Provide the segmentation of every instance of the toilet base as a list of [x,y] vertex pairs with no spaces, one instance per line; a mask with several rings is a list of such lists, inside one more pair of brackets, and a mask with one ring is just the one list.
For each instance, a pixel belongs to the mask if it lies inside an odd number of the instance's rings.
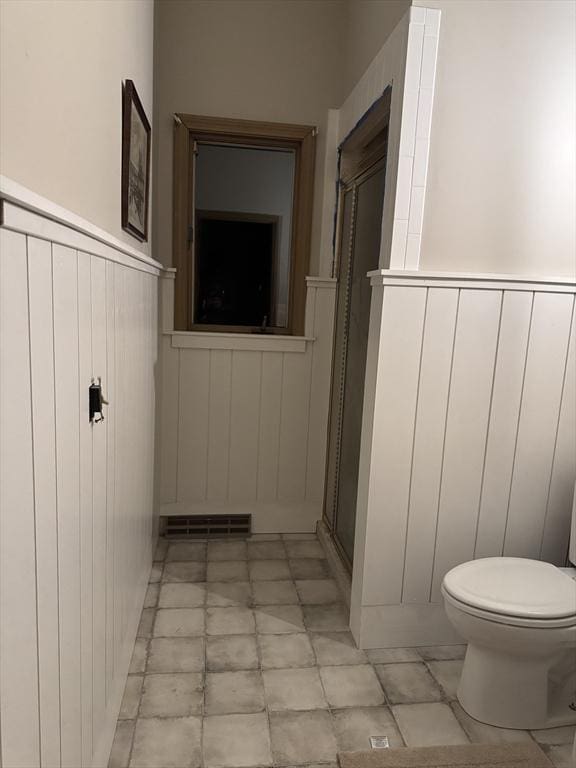
[[469,644],[457,696],[463,709],[473,718],[490,725],[513,729],[542,729],[576,724],[576,651],[572,648],[566,649],[554,660],[503,654],[501,651]]

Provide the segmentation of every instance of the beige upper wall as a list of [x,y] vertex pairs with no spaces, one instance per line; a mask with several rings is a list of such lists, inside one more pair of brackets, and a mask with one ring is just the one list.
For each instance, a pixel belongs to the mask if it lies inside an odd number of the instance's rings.
[[575,3],[570,1],[544,0],[487,2],[483,0],[416,0],[414,5],[441,8],[442,16],[420,268],[425,270],[563,275],[574,274],[575,268],[575,93]]
[[344,90],[343,97],[347,96],[386,41],[390,34],[411,5],[411,0],[346,0],[344,44],[344,63],[343,80]]
[[150,121],[152,116],[153,59],[153,0],[91,0],[87,2],[71,2],[59,0],[1,0],[0,12],[0,173],[79,215],[139,250],[150,253],[150,245],[142,244],[121,229],[121,90],[123,79],[133,79]]
[[338,0],[274,0],[270,2],[226,0],[163,0],[156,4],[156,38],[155,103],[156,159],[155,220],[157,257],[167,265],[172,261],[171,246],[172,155],[173,112],[214,116],[317,125],[319,129],[316,173],[315,212],[312,239],[311,274],[318,266],[320,207],[323,193],[324,147],[327,109],[338,107],[343,99],[340,72],[340,52],[344,4]]

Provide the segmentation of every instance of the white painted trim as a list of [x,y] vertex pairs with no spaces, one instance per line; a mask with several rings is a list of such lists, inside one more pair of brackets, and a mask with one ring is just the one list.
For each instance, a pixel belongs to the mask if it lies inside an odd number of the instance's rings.
[[[5,176],[0,175],[0,198],[3,202],[3,227],[67,245],[71,244],[64,239],[75,239],[72,233],[83,236],[91,241],[114,251],[119,252],[156,270],[161,269],[162,265],[151,257],[123,242],[85,219],[41,196]],[[34,226],[35,231],[29,232],[23,227],[34,220],[29,216],[18,216],[17,210],[44,219],[44,227]],[[79,249],[108,258],[94,243],[91,247]],[[58,236],[52,237],[48,223],[60,226],[52,232]],[[71,231],[65,238],[63,227]]]
[[356,620],[352,619],[352,631],[359,647],[365,649],[427,646],[461,644],[463,640],[456,632],[447,618],[443,603],[410,604],[362,606]]
[[367,274],[372,286],[381,285],[387,285],[412,287],[439,287],[494,290],[511,290],[572,293],[576,292],[576,281],[569,277],[546,277],[515,275],[428,272],[393,270],[375,270]]
[[327,525],[322,518],[318,523],[316,532],[319,540],[326,554],[326,558],[341,592],[345,603],[349,608],[351,601],[351,577],[344,564],[337,550]]
[[201,331],[197,332],[170,331],[166,334],[171,336],[171,347],[182,349],[196,349],[223,350],[294,353],[304,353],[306,349],[306,343],[316,340],[312,337],[306,337],[268,334],[214,333]]
[[160,505],[160,516],[173,515],[209,515],[252,514],[252,532],[257,533],[304,533],[314,533],[322,512],[322,504],[310,501],[292,502],[257,502],[252,501],[244,503],[214,502],[182,502],[166,503]]

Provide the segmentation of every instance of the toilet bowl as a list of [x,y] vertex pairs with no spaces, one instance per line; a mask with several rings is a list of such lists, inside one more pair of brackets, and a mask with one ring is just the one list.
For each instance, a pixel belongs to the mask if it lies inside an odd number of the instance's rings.
[[467,642],[468,646],[457,695],[462,707],[472,717],[487,724],[508,728],[537,729],[576,724],[576,568],[558,568],[548,563],[522,558],[495,557],[476,560],[455,567],[444,578],[442,589],[447,615],[454,627]]

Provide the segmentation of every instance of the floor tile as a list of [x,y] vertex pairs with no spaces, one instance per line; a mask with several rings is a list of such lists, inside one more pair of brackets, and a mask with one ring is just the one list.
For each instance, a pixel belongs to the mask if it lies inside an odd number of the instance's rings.
[[290,570],[294,579],[323,579],[331,577],[331,572],[328,564],[325,559],[307,558],[293,559],[289,560],[289,564]]
[[157,542],[157,544],[154,557],[154,561],[163,561],[165,558],[169,543],[166,539],[160,537]]
[[301,606],[293,605],[280,605],[278,606],[261,606],[254,610],[255,619],[258,632],[264,634],[285,634],[305,631]]
[[148,646],[148,641],[144,638],[136,638],[133,652],[129,669],[129,674],[143,673],[145,670]]
[[464,659],[466,650],[466,645],[451,645],[447,646],[436,646],[420,647],[416,649],[421,657],[424,661],[439,660]]
[[224,635],[207,637],[206,654],[206,664],[208,670],[213,672],[258,669],[259,662],[255,635]]
[[317,579],[315,580],[296,580],[295,585],[302,604],[317,604],[338,603],[342,601],[342,595],[335,580],[329,579],[322,580]]
[[151,638],[155,615],[155,609],[143,609],[137,631],[137,637],[142,638]]
[[531,736],[527,731],[512,729],[499,728],[482,723],[472,718],[466,713],[458,702],[454,701],[450,705],[456,718],[466,733],[469,739],[473,743],[487,743],[496,744],[513,742],[532,741]]
[[246,538],[247,542],[254,541],[279,541],[282,539],[282,535],[279,533],[259,533],[253,534]]
[[272,559],[270,560],[255,560],[249,561],[249,571],[250,579],[254,581],[261,580],[289,580],[291,577],[287,562],[286,560]]
[[242,768],[250,766],[270,766],[272,761],[268,720],[266,713],[242,714],[211,716],[204,718],[203,747],[205,768]]
[[357,648],[353,636],[348,632],[327,632],[325,633],[311,633],[310,637],[316,656],[319,665],[326,666],[363,664],[367,663],[367,658],[365,652]]
[[206,586],[202,583],[165,583],[161,586],[158,604],[160,608],[190,608],[204,606],[206,598]]
[[449,706],[444,703],[420,703],[414,704],[393,705],[391,709],[407,746],[435,746],[461,744],[469,743],[465,733],[459,724]]
[[250,634],[255,632],[254,617],[251,609],[246,607],[212,607],[206,609],[206,631],[208,635],[227,635]]
[[209,582],[246,582],[248,579],[248,571],[246,561],[242,560],[224,560],[222,561],[209,561],[207,567],[207,573],[206,580]]
[[416,648],[391,648],[389,649],[372,649],[366,650],[366,654],[371,664],[407,663],[412,662],[420,663],[422,659]]
[[154,627],[154,637],[189,637],[200,636],[204,634],[204,608],[167,608],[158,610]]
[[573,751],[572,745],[547,745],[543,747],[543,749],[555,768],[574,768]]
[[209,561],[230,561],[245,560],[247,555],[247,546],[245,541],[212,541],[208,542],[207,557]]
[[298,595],[292,581],[254,581],[252,584],[253,600],[255,605],[267,605],[298,604]]
[[160,582],[162,574],[163,568],[163,563],[158,563],[154,562],[152,566],[149,579],[149,584]]
[[155,608],[157,604],[160,585],[158,583],[154,583],[148,585],[145,596],[144,601],[143,608]]
[[342,604],[334,604],[330,605],[307,605],[303,606],[304,619],[307,629],[311,631],[349,631],[349,613],[347,608]]
[[364,708],[347,708],[333,711],[334,727],[339,751],[371,750],[370,737],[379,736],[387,736],[391,748],[403,747],[404,743],[390,710],[386,707],[368,707]]
[[317,668],[313,668],[285,669],[276,669],[264,671],[263,676],[267,708],[271,711],[292,710],[290,711],[302,710],[323,709],[328,707],[323,691]]
[[184,717],[202,713],[203,697],[203,675],[199,673],[181,673],[177,674],[149,674],[145,676],[139,713],[139,717]]
[[204,668],[204,638],[158,638],[150,641],[147,666],[147,673],[182,672],[202,672]]
[[206,564],[201,562],[170,562],[165,564],[163,572],[163,582],[204,582],[206,579]]
[[337,666],[320,667],[320,673],[326,696],[331,707],[352,707],[377,706],[385,704],[384,693],[372,666],[365,664],[363,665]]
[[541,744],[557,745],[568,744],[572,744],[576,736],[576,726],[568,726],[546,729],[534,730],[530,731],[532,735],[537,742]]
[[388,701],[392,704],[411,703],[434,702],[443,700],[442,690],[438,686],[425,665],[421,663],[407,663],[380,665],[375,666],[376,672],[385,691]]
[[263,634],[259,636],[260,651],[262,668],[267,669],[281,668],[310,667],[315,665],[316,661],[313,649],[307,634],[301,633],[297,634],[287,634],[283,635]]
[[325,558],[325,553],[321,544],[316,540],[286,540],[285,544],[289,559],[306,558]]
[[193,768],[199,768],[201,761],[201,719],[197,717],[188,718],[139,719],[136,724],[130,768]]
[[135,720],[125,720],[117,723],[114,739],[108,763],[108,768],[128,768],[130,754],[135,725]]
[[247,549],[248,558],[253,560],[286,559],[287,555],[284,545],[281,541],[261,541],[259,542],[248,542]]
[[310,540],[317,541],[317,533],[284,533],[281,538],[285,541],[289,541]]
[[276,764],[281,766],[306,765],[315,762],[336,761],[337,747],[331,717],[327,711],[321,710],[306,712],[274,712],[270,714],[270,729],[273,755]]
[[446,660],[444,661],[434,661],[428,662],[428,668],[448,699],[452,700],[456,699],[458,686],[461,678],[463,664],[463,660]]
[[214,607],[237,607],[249,605],[252,601],[252,595],[249,581],[240,581],[238,582],[208,582],[207,589],[206,605]]
[[206,560],[207,547],[205,542],[175,542],[170,544],[166,557],[167,561],[202,561]]
[[137,716],[143,681],[142,675],[131,675],[127,677],[119,714],[119,719],[133,719]]
[[206,715],[253,713],[262,711],[265,707],[264,698],[264,690],[260,671],[232,671],[226,672],[207,673],[206,677],[205,710]]

